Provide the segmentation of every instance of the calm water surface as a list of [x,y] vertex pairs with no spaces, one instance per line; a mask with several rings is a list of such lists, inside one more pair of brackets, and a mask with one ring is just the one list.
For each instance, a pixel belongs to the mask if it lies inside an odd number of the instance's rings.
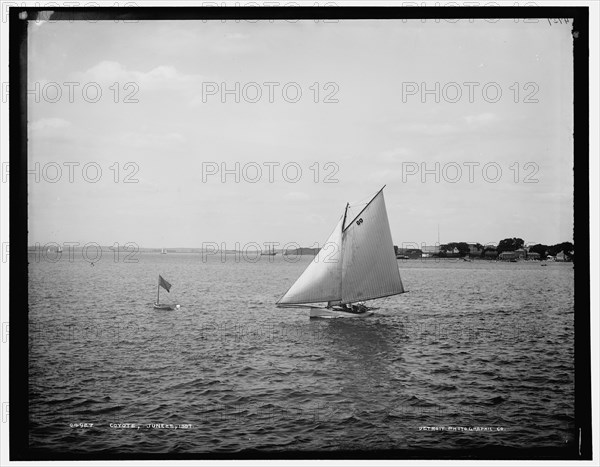
[[[71,263],[66,256],[56,263],[30,258],[29,315],[30,446],[62,452],[235,453],[247,449],[274,451],[313,451],[401,449],[409,450],[496,447],[565,447],[573,444],[574,404],[573,304],[574,272],[570,263],[511,263],[416,260],[398,262],[407,294],[374,301],[381,308],[369,319],[310,320],[306,309],[277,309],[274,304],[306,267],[312,256],[291,263],[280,256],[262,258],[257,262],[236,262],[233,254],[221,263],[218,257],[203,262],[200,254],[139,254],[137,263],[114,262],[108,251],[93,267],[79,256]],[[159,273],[173,284],[170,295],[161,290],[161,299],[182,304],[179,310],[164,313],[151,309]],[[483,427],[492,431],[461,431],[461,427]],[[444,431],[424,431],[424,427],[445,427]],[[136,424],[136,428],[120,428],[118,424]],[[83,429],[74,424],[94,424]]]

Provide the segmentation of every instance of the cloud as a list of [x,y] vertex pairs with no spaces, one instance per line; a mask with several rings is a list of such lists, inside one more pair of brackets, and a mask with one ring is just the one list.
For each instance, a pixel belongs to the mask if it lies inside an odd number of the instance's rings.
[[288,192],[284,197],[285,201],[286,200],[302,201],[310,199],[309,195],[303,192]]
[[61,118],[43,118],[30,123],[30,130],[35,131],[43,131],[63,129],[67,128],[71,126],[70,122]]
[[240,33],[227,33],[226,35],[225,33],[225,38],[233,40],[244,40],[249,38],[249,35]]
[[126,68],[121,64],[114,61],[102,61],[82,73],[76,73],[75,79],[82,82],[86,81],[109,85],[115,82],[124,84],[131,82],[136,84],[145,90],[154,90],[164,88],[181,88],[182,86],[199,85],[203,78],[199,75],[189,75],[179,72],[174,66],[160,65],[145,72]]
[[410,123],[395,127],[397,130],[403,133],[407,133],[431,136],[449,135],[462,133],[486,127],[498,121],[497,115],[487,112],[479,114],[463,116],[461,119],[452,119],[452,123],[444,122]]
[[465,116],[464,119],[469,127],[473,128],[474,127],[479,127],[487,125],[497,119],[495,115],[491,113],[481,113],[483,114]]
[[135,148],[152,148],[168,146],[169,147],[183,143],[186,139],[180,134],[171,132],[167,133],[145,132],[126,132],[119,135],[120,144]]
[[388,162],[395,163],[403,161],[408,157],[412,157],[412,151],[405,147],[396,147],[398,148],[388,149],[382,152],[378,155],[378,159],[384,162]]
[[429,135],[435,136],[447,134],[452,134],[456,133],[460,131],[460,126],[454,125],[447,123],[413,123],[411,124],[403,125],[397,128],[403,133]]

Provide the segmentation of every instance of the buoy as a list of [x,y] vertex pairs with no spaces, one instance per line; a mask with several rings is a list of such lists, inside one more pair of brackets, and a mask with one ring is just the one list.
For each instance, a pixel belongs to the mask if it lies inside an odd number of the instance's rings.
[[177,306],[176,304],[176,308],[179,309],[180,307],[179,303]]

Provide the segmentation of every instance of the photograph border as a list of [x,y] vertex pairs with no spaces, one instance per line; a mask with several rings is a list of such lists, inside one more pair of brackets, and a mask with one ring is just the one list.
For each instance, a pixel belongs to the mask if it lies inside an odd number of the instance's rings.
[[[9,347],[10,460],[192,460],[227,459],[390,459],[567,460],[592,460],[591,354],[590,350],[590,285],[589,156],[589,7],[570,7],[345,7],[161,7],[136,7],[72,7],[44,8],[10,7],[9,17],[10,215],[9,317],[11,335]],[[40,12],[54,11],[52,21],[95,20],[128,20],[133,21],[176,20],[360,20],[530,18],[573,18],[574,43],[573,96],[574,137],[573,156],[574,184],[574,240],[578,252],[575,267],[575,338],[575,439],[580,440],[576,449],[529,447],[515,449],[502,447],[460,450],[310,451],[278,451],[248,450],[232,453],[128,453],[110,452],[70,453],[31,449],[29,445],[28,322],[28,263],[27,242],[28,236],[27,117],[27,22]]]

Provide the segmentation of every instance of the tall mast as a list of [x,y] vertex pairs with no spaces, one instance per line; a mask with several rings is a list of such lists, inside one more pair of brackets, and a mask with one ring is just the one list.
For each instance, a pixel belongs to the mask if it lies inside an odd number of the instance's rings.
[[159,275],[159,279],[157,287],[157,302],[155,303],[159,304],[159,300],[160,284],[160,277]]
[[346,218],[347,214],[347,210],[349,206],[349,204],[348,202],[345,209],[344,218],[342,224],[342,230],[344,230],[345,226]]

